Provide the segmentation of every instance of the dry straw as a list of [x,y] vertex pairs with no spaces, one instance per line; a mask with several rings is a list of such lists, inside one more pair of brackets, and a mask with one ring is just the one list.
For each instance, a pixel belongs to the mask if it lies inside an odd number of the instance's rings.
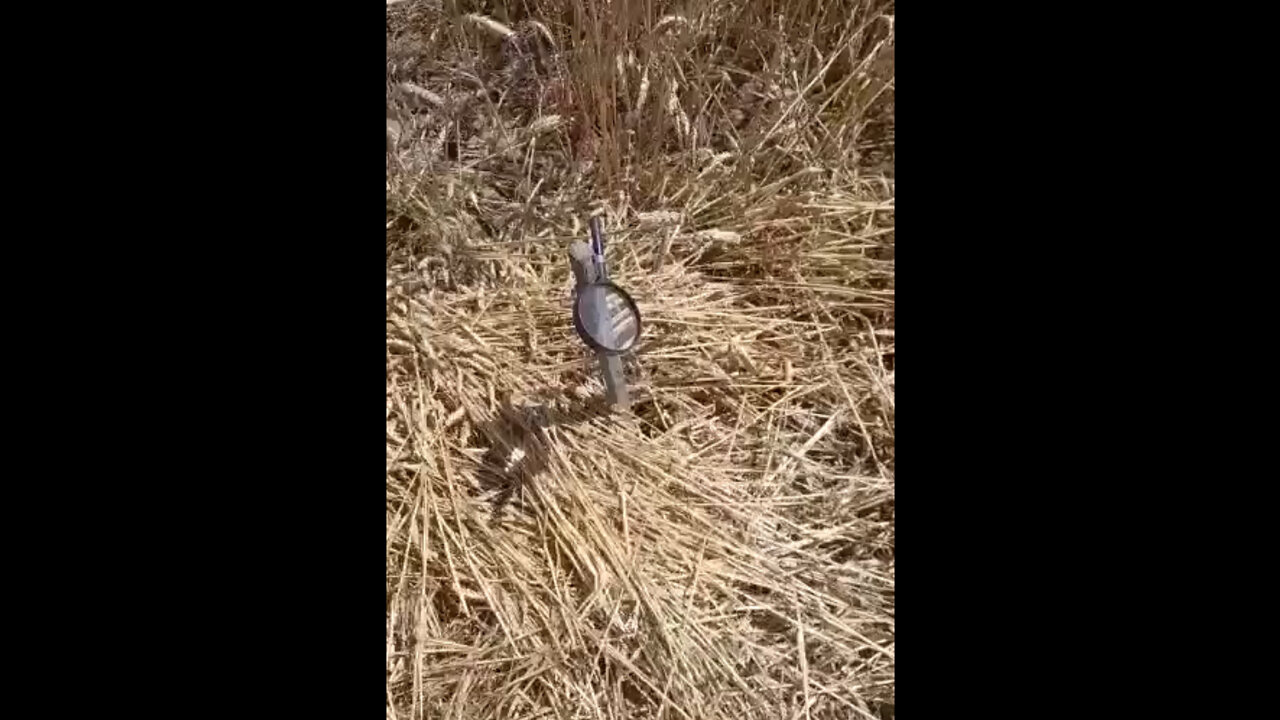
[[[892,2],[800,0],[779,16],[775,4],[737,0],[699,5],[551,2],[514,3],[503,16],[450,15],[424,0],[388,3],[388,77],[389,159],[387,181],[387,718],[888,718],[894,706],[894,254]],[[572,332],[567,246],[585,235],[585,215],[594,207],[605,211],[612,276],[638,300],[647,328],[638,353],[626,362],[635,400],[632,412],[607,412],[593,358]],[[477,42],[476,27],[503,46]]]

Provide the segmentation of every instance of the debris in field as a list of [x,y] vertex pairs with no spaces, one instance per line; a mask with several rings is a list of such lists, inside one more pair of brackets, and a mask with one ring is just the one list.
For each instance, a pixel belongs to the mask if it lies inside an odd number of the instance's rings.
[[700,238],[723,242],[738,242],[742,239],[740,234],[734,231],[730,231],[717,229],[700,230],[697,234]]
[[657,211],[641,212],[635,215],[641,226],[657,226],[674,224],[681,221],[682,216],[679,212],[658,210]]

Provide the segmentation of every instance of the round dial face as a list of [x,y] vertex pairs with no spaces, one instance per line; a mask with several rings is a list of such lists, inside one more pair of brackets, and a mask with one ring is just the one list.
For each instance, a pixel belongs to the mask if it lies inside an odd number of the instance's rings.
[[618,286],[606,282],[587,285],[579,290],[574,307],[574,324],[579,335],[592,349],[609,354],[619,354],[630,350],[640,338],[641,322],[639,310],[630,296]]

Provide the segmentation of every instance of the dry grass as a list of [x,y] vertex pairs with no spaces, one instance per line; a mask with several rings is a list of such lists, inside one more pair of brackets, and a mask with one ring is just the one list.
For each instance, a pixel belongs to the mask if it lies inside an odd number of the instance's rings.
[[[890,718],[894,701],[894,519],[893,2],[863,1],[635,3],[552,0],[515,3],[506,15],[453,1],[388,4],[387,339],[387,716],[391,718]],[[614,279],[636,296],[647,332],[627,368],[637,402],[630,412],[607,412],[593,360],[570,329],[568,244],[583,234],[592,208],[605,212]]]

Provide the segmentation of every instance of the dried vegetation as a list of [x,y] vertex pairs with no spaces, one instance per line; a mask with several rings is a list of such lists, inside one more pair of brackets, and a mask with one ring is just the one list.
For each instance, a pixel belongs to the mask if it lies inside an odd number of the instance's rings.
[[[387,717],[392,718],[890,718],[894,703],[894,4],[883,0],[668,2],[554,0],[493,4],[404,0],[387,6]],[[639,301],[646,334],[627,366],[636,402],[629,412],[609,412],[593,360],[571,330],[568,244],[585,234],[585,217],[604,212],[612,274]]]

